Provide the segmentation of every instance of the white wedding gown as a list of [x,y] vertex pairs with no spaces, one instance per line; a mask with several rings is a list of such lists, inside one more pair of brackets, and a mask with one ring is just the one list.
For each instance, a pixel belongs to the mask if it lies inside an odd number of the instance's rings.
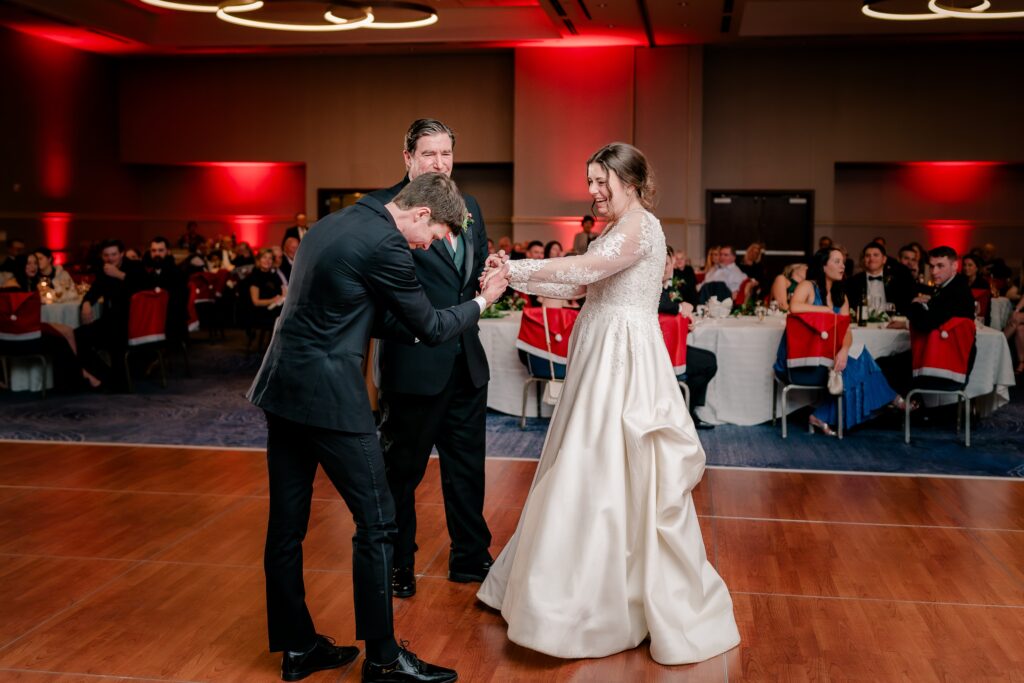
[[737,646],[739,636],[727,587],[707,560],[691,492],[704,472],[705,457],[681,395],[656,317],[667,248],[659,221],[649,212],[635,209],[607,228],[584,255],[545,260],[510,261],[512,287],[536,295],[564,298],[586,293],[587,299],[570,338],[566,380],[550,424],[537,471],[517,529],[493,565],[477,596],[501,612],[508,625],[508,639],[525,647],[562,658],[602,657],[636,647],[649,635],[652,658],[665,665],[702,661]]

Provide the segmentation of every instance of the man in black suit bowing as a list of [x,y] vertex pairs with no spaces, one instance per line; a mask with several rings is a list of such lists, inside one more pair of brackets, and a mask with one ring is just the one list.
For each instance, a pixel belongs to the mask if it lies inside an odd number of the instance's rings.
[[394,640],[390,577],[393,553],[394,505],[387,483],[362,369],[367,343],[386,310],[399,324],[388,327],[426,344],[438,344],[456,337],[477,323],[481,311],[504,291],[507,281],[486,288],[481,297],[436,311],[415,277],[410,249],[428,249],[433,241],[461,228],[467,211],[455,183],[441,173],[421,175],[386,205],[368,196],[352,207],[324,218],[306,235],[297,254],[288,294],[261,367],[247,397],[266,412],[268,427],[268,465],[270,485],[270,511],[264,561],[267,584],[268,627],[271,651],[284,651],[282,678],[296,681],[315,671],[341,666],[358,656],[357,648],[336,646],[315,631],[304,597],[301,545],[308,525],[314,475],[319,464],[347,503],[357,527],[353,542],[353,578],[357,638],[367,642],[362,681],[453,681],[456,672],[424,663]]
[[[416,528],[415,491],[423,477],[432,448],[436,445],[439,454],[445,511],[450,540],[449,580],[460,582],[483,581],[492,561],[488,549],[492,538],[483,514],[487,385],[490,369],[475,324],[457,337],[435,347],[384,340],[379,353],[382,413],[381,438],[389,484],[395,501],[398,530],[395,539],[394,595],[408,598],[416,592],[414,564]],[[472,223],[462,234],[435,242],[430,249],[413,253],[416,274],[433,306],[453,306],[473,298],[488,253],[486,232],[481,211],[474,197],[463,194]],[[403,155],[408,175],[395,186],[369,195],[386,202],[411,181],[427,172],[452,173],[455,135],[444,123],[429,118],[414,121],[405,135]]]

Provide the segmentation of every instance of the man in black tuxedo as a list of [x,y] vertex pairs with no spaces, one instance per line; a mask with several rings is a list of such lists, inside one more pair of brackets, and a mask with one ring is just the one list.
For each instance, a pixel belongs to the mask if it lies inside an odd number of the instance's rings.
[[475,326],[483,309],[505,290],[507,277],[472,300],[436,311],[415,277],[411,249],[428,249],[433,241],[462,226],[467,208],[454,183],[443,174],[429,173],[415,179],[387,205],[367,196],[351,207],[326,217],[310,230],[297,253],[289,290],[269,348],[247,397],[267,415],[270,510],[265,555],[270,650],[283,651],[282,678],[295,681],[317,670],[339,667],[357,657],[356,647],[337,647],[316,632],[304,599],[301,546],[308,524],[314,476],[319,463],[346,502],[354,518],[353,575],[357,638],[367,642],[362,681],[453,681],[456,672],[424,663],[394,641],[390,577],[393,557],[394,510],[364,379],[363,361],[371,334],[383,335],[382,315],[386,310],[396,318],[388,332],[418,338],[422,344],[441,344]]
[[[690,392],[690,404],[688,408],[696,429],[713,429],[714,425],[703,421],[696,414],[696,408],[704,405],[708,385],[717,373],[717,359],[715,353],[688,345],[687,351],[686,376],[685,380]],[[663,287],[658,310],[659,314],[691,316],[698,297],[696,291],[691,285],[688,289],[685,282],[678,279],[675,273],[680,271],[674,268],[674,253],[672,247],[668,247],[665,271],[663,275]],[[674,280],[678,280],[680,287],[676,287]]]
[[[384,340],[379,353],[382,414],[381,439],[390,487],[396,506],[395,566],[392,587],[397,597],[411,597],[415,592],[415,569],[416,533],[415,490],[423,478],[432,448],[436,445],[439,454],[446,519],[451,542],[448,578],[457,582],[483,581],[492,561],[488,548],[492,539],[484,515],[486,404],[489,369],[476,324],[457,337],[435,347]],[[486,231],[482,214],[475,197],[463,195],[473,223],[460,235],[433,243],[430,249],[412,254],[417,276],[433,306],[452,306],[473,299],[488,253]],[[450,128],[435,119],[419,119],[406,132],[403,155],[408,175],[395,186],[369,195],[386,202],[417,176],[431,171],[451,175],[455,137]]]
[[[971,319],[975,318],[975,300],[972,294],[966,277],[958,272],[959,260],[957,252],[950,246],[940,246],[928,251],[930,273],[935,285],[934,291],[931,295],[921,294],[914,298],[908,312],[908,318],[911,329],[923,332],[929,332],[936,329],[954,317]],[[922,388],[948,389],[951,381],[937,378],[922,378],[913,384]],[[976,354],[976,342],[972,347],[968,363],[968,378],[974,365]]]
[[[75,329],[76,346],[83,369],[105,382],[115,373],[119,384],[124,382],[123,365],[115,360],[127,348],[129,308],[131,296],[147,286],[147,275],[141,263],[124,258],[124,244],[119,240],[106,240],[99,245],[103,265],[101,271],[83,298],[80,313],[81,326]],[[98,353],[102,349],[114,360],[112,368],[107,366]],[[103,299],[102,315],[97,320],[93,307]]]
[[151,239],[148,252],[144,255],[142,262],[147,274],[146,289],[159,288],[167,291],[169,296],[165,331],[168,340],[176,342],[185,341],[188,335],[188,283],[186,273],[178,268],[171,253],[168,240],[161,235]]
[[850,277],[847,286],[847,294],[852,310],[864,300],[870,301],[875,300],[881,303],[881,311],[886,310],[886,304],[893,304],[898,315],[907,315],[914,293],[914,283],[907,269],[900,264],[889,260],[884,245],[877,242],[871,242],[862,249],[862,263],[864,270]]

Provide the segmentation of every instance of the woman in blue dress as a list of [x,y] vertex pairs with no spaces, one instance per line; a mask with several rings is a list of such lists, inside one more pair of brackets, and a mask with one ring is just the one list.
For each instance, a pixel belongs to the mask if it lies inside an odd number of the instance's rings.
[[[834,358],[834,368],[843,373],[844,428],[851,428],[868,420],[874,412],[888,404],[903,410],[904,400],[888,384],[879,367],[865,347],[858,357],[849,356],[853,333],[848,330]],[[807,278],[797,286],[790,303],[790,313],[829,312],[849,316],[849,302],[842,287],[845,268],[843,255],[838,249],[820,250],[812,259]],[[778,349],[774,370],[779,377],[790,383],[825,386],[829,369],[823,366],[788,369],[786,361],[786,338],[784,334]],[[836,435],[831,426],[837,422],[837,400],[829,395],[823,402],[819,403],[809,419],[813,428],[829,436]]]

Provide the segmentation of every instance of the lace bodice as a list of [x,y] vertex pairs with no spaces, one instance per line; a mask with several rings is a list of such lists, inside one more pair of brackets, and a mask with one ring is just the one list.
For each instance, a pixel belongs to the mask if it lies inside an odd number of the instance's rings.
[[592,242],[585,254],[551,259],[510,261],[510,284],[516,290],[535,295],[569,299],[587,296],[584,312],[592,313],[601,308],[610,307],[634,310],[641,313],[656,315],[659,302],[666,255],[665,239],[660,223],[654,215],[645,210],[634,210],[624,215]]

